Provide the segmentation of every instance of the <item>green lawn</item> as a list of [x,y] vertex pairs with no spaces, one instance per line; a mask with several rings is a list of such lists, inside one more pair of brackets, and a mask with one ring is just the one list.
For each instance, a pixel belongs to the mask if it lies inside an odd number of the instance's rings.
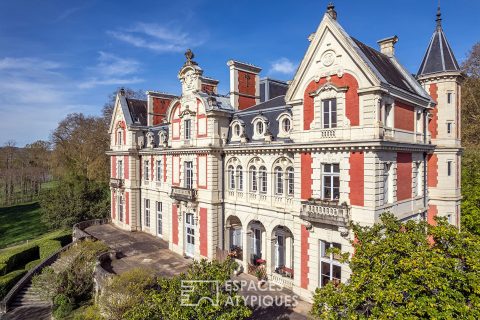
[[0,248],[27,240],[33,239],[49,231],[48,228],[41,220],[41,210],[38,202],[18,205],[7,207],[0,207]]

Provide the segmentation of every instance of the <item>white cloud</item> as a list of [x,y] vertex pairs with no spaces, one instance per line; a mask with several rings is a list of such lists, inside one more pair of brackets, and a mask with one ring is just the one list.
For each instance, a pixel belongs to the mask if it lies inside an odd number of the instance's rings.
[[93,67],[87,68],[91,77],[79,83],[78,86],[81,89],[87,89],[102,85],[123,85],[143,82],[144,80],[133,75],[140,70],[140,62],[134,59],[121,58],[115,55],[101,51],[100,50],[97,65]]
[[60,63],[53,61],[37,59],[38,58],[14,58],[6,57],[0,60],[0,70],[7,70],[11,71],[20,70],[30,70],[49,71],[57,69],[62,66]]
[[178,26],[164,26],[153,23],[137,23],[132,28],[121,30],[111,31],[107,31],[107,34],[119,40],[140,48],[145,48],[159,53],[170,52],[180,52],[184,50],[188,47],[194,47],[202,44],[203,40],[200,38],[195,38],[195,40],[187,33],[182,31]]
[[293,62],[286,58],[281,58],[277,60],[276,60],[271,63],[271,67],[269,71],[269,73],[279,73],[283,74],[290,75],[294,73],[296,69],[296,65]]

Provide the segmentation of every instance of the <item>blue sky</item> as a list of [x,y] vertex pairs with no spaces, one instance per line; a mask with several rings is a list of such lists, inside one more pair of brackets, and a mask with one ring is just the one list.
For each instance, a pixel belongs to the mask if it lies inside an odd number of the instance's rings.
[[[286,80],[290,80],[308,45],[307,36],[316,29],[323,16],[328,1],[296,0],[278,1],[183,1],[111,1],[91,0],[77,1],[55,0],[1,0],[0,8],[0,145],[13,138],[19,146],[41,139],[47,139],[59,121],[69,113],[99,114],[110,93],[120,86],[149,90],[157,90],[178,94],[180,89],[177,73],[184,61],[183,51],[191,47],[205,75],[221,80],[220,91],[225,94],[228,89],[228,68],[225,63],[231,58],[252,63],[263,68],[261,75]],[[339,22],[349,34],[374,47],[377,40],[395,34],[399,36],[396,52],[399,59],[412,73],[416,72],[434,28],[437,0],[364,1],[339,0],[335,2]],[[480,1],[464,0],[442,0],[443,24],[448,38],[457,58],[461,62],[475,42],[480,41],[480,24],[478,18]]]

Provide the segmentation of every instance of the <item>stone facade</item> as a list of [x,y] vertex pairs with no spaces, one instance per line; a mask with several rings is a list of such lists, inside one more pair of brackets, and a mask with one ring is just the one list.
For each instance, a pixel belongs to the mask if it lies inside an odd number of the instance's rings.
[[121,229],[151,233],[168,241],[172,251],[197,259],[214,259],[219,249],[235,254],[246,271],[251,271],[259,264],[265,264],[269,279],[291,289],[305,299],[311,299],[314,290],[328,281],[347,281],[351,271],[325,250],[332,246],[353,253],[351,242],[355,237],[347,228],[350,221],[366,225],[375,223],[382,212],[389,211],[401,219],[433,219],[433,215],[448,215],[452,224],[459,225],[460,179],[460,73],[447,73],[419,76],[422,85],[400,65],[394,55],[396,37],[381,40],[381,53],[350,37],[337,22],[335,10],[331,7],[310,39],[311,43],[292,81],[288,84],[274,81],[276,96],[261,92],[261,88],[270,88],[269,79],[259,80],[259,67],[236,61],[229,61],[231,91],[227,97],[217,94],[218,81],[204,76],[191,51],[186,52],[186,61],[178,75],[182,88],[181,96],[149,91],[147,101],[129,99],[122,90],[118,93],[111,126],[111,160],[112,222]]

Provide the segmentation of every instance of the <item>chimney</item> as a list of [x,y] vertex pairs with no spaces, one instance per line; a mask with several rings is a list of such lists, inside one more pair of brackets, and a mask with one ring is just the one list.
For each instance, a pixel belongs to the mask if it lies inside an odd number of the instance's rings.
[[235,110],[243,110],[260,103],[260,87],[259,74],[262,69],[253,65],[232,60],[226,62],[230,69],[230,102]]
[[376,42],[379,44],[380,48],[380,52],[388,56],[389,57],[394,57],[395,45],[398,41],[398,37],[397,36],[393,36],[388,38],[382,39]]

